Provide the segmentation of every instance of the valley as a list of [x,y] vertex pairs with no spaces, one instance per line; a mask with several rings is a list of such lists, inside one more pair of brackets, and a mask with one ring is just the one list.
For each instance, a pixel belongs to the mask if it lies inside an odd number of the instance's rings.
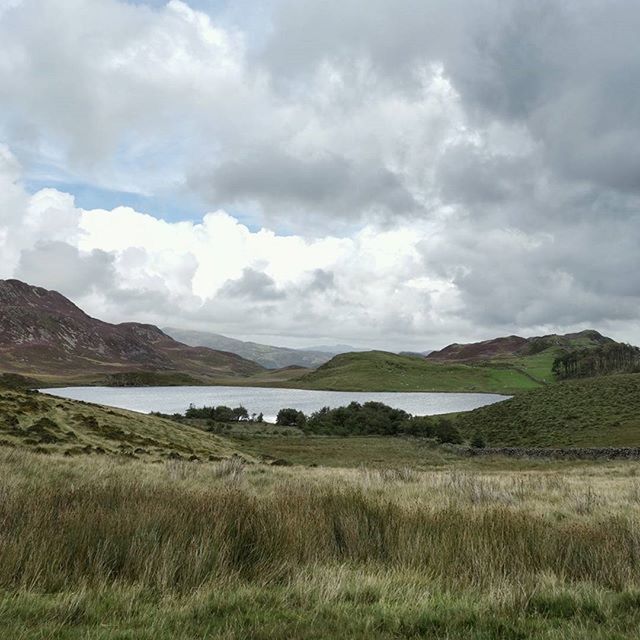
[[[0,474],[3,480],[0,520],[4,523],[0,551],[0,629],[11,638],[186,640],[194,637],[279,638],[447,638],[461,640],[633,638],[640,619],[638,564],[640,509],[636,448],[640,446],[640,373],[633,373],[637,351],[592,331],[527,339],[514,336],[442,349],[426,355],[370,351],[328,354],[317,362],[269,368],[235,353],[179,342],[153,325],[105,323],[90,317],[59,294],[15,281],[0,281]],[[128,397],[134,411],[106,406],[117,396]],[[74,400],[36,391],[48,383],[52,393],[87,394]],[[289,357],[293,354],[263,350],[264,357]],[[257,415],[268,396],[271,416]]]

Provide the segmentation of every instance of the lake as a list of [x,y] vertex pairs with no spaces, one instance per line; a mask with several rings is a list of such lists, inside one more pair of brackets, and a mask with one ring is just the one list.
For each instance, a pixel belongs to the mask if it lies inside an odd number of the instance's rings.
[[431,415],[470,410],[504,400],[509,397],[495,394],[415,392],[347,392],[229,386],[184,387],[78,387],[47,389],[40,390],[52,395],[146,413],[157,411],[164,413],[183,413],[191,403],[198,406],[226,405],[232,407],[245,406],[250,414],[263,412],[266,421],[275,421],[275,417],[281,408],[290,407],[302,411],[307,415],[326,406],[333,408],[346,405],[353,401],[361,403],[368,401],[377,401],[408,412],[414,415]]

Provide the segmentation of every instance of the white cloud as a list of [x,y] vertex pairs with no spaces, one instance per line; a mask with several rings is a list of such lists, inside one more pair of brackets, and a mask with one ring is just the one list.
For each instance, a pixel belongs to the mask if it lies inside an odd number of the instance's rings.
[[[10,146],[0,147],[0,276],[15,274],[59,286],[97,315],[184,324],[244,335],[324,336],[363,342],[429,348],[445,341],[515,332],[530,333],[594,325],[640,341],[636,312],[640,301],[640,227],[638,86],[628,80],[638,74],[636,7],[624,0],[528,4],[514,1],[376,0],[275,0],[260,7],[260,38],[255,38],[255,3],[244,3],[244,22],[207,14],[177,0],[148,6],[115,0],[0,0],[0,138]],[[125,207],[84,211],[62,187],[28,195],[20,181],[52,184],[54,180],[138,193],[179,202],[182,196],[203,201],[201,219],[176,223]],[[54,259],[62,265],[56,272],[47,267]],[[70,277],[76,268],[92,277]]]

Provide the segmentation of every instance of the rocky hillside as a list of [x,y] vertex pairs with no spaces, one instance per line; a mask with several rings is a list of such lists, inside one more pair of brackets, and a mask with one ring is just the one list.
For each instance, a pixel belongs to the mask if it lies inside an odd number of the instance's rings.
[[134,371],[155,372],[170,380],[169,374],[180,374],[182,381],[186,375],[194,382],[206,382],[218,377],[251,375],[263,370],[262,366],[234,354],[202,347],[194,348],[176,341],[155,326],[135,323],[111,324],[92,318],[59,293],[32,286],[16,280],[0,280],[0,371],[72,380]]

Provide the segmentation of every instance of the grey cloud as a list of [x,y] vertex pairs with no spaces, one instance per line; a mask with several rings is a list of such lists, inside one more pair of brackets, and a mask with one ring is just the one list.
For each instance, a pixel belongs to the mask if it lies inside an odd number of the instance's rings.
[[415,69],[421,64],[440,63],[460,94],[468,117],[484,122],[498,120],[522,123],[541,145],[553,169],[571,179],[585,179],[616,189],[640,190],[640,119],[640,58],[637,54],[637,25],[640,18],[640,5],[620,0],[602,3],[594,0],[525,3],[514,0],[482,0],[471,3],[461,0],[399,0],[391,4],[382,0],[348,0],[338,3],[326,3],[321,0],[280,0],[271,40],[264,53],[264,63],[279,77],[289,78],[282,86],[289,88],[327,61],[347,70],[363,59],[374,65],[380,80],[406,92],[415,92],[421,80]]
[[210,201],[219,204],[257,201],[265,209],[282,213],[285,208],[309,214],[334,215],[352,217],[358,217],[364,212],[386,215],[408,213],[416,208],[416,202],[400,176],[378,162],[355,162],[339,155],[330,154],[301,158],[274,148],[257,150],[245,156],[223,162],[209,171],[200,170],[191,177],[191,185],[207,194]]
[[68,296],[80,297],[89,293],[93,290],[107,291],[113,288],[115,279],[112,255],[100,250],[95,250],[87,254],[80,253],[75,247],[63,242],[39,242],[32,248],[22,251],[16,271],[16,276],[24,281],[48,288],[57,290]]
[[504,204],[526,195],[531,197],[535,188],[533,172],[538,169],[529,157],[522,158],[505,155],[490,154],[468,143],[463,143],[447,148],[438,165],[435,181],[441,196],[445,202],[462,204],[473,207]]
[[321,269],[316,269],[313,273],[312,279],[306,288],[306,291],[312,293],[322,293],[333,290],[335,287],[335,280],[334,275],[332,272]]
[[256,270],[251,268],[245,268],[240,278],[228,281],[224,284],[220,291],[220,295],[230,297],[235,297],[246,298],[255,301],[271,301],[280,300],[286,297],[286,293],[278,289],[274,280],[265,273]]

